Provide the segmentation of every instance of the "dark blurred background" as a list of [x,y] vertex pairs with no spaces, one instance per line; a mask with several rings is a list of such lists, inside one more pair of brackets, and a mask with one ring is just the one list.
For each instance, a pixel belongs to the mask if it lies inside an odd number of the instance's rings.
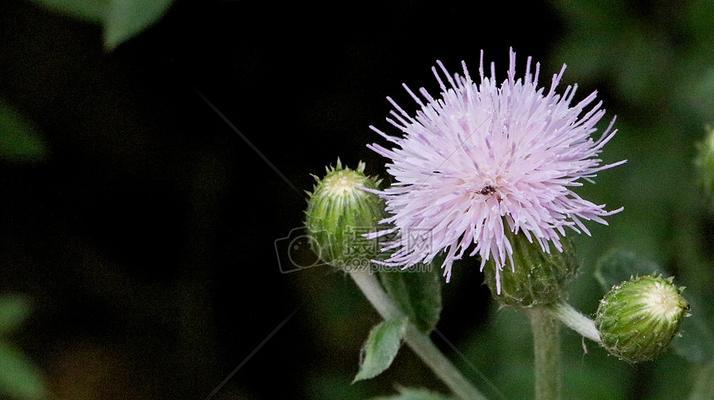
[[[711,294],[714,272],[711,268],[712,218],[695,180],[694,150],[714,109],[713,7],[707,1],[574,2],[422,2],[418,1],[277,3],[249,1],[176,1],[155,24],[108,52],[102,44],[102,27],[25,0],[6,0],[0,3],[0,98],[32,124],[44,151],[30,160],[7,158],[0,162],[0,240],[0,293],[23,294],[32,303],[32,314],[11,340],[34,363],[51,399],[204,399],[281,323],[287,321],[215,395],[215,399],[362,399],[391,392],[396,383],[445,390],[408,350],[401,353],[394,368],[374,380],[351,385],[362,341],[378,318],[347,278],[324,267],[283,275],[276,259],[274,242],[301,225],[305,200],[303,190],[312,189],[312,177],[338,158],[352,166],[364,159],[369,173],[383,175],[383,161],[364,146],[378,139],[366,126],[384,126],[388,94],[414,109],[399,84],[436,88],[429,68],[439,58],[454,70],[463,59],[476,69],[481,48],[505,76],[508,47],[542,61],[546,77],[567,63],[566,83],[581,82],[581,97],[597,87],[611,115],[619,114],[620,134],[604,154],[605,161],[631,160],[626,166],[604,173],[597,183],[581,192],[614,208],[625,205],[625,212],[611,219],[612,227],[593,227],[594,238],[579,238],[584,273],[573,290],[572,301],[587,313],[593,312],[602,293],[591,275],[595,258],[612,247],[627,247],[664,265],[696,294]],[[463,264],[445,290],[445,309],[438,329],[465,355],[462,359],[439,337],[436,342],[493,398],[531,398],[531,353],[527,319],[492,305],[477,268]],[[673,354],[638,368],[623,364],[591,345],[586,355],[577,336],[565,332],[567,399],[684,399],[698,369]],[[241,131],[236,133],[220,113]]]

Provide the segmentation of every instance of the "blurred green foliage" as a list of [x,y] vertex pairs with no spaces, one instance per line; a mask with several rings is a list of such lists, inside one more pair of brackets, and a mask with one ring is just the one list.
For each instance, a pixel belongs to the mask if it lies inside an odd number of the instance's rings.
[[46,397],[44,385],[39,371],[27,357],[9,341],[9,335],[17,330],[29,315],[30,311],[29,301],[26,297],[18,295],[6,295],[0,298],[0,393],[12,399],[23,400],[38,400]]
[[714,398],[714,379],[711,378],[714,376],[714,363],[711,363],[700,371],[695,385],[692,390],[689,400],[706,400]]
[[149,1],[145,0],[113,0],[104,23],[104,38],[105,46],[109,49],[113,49],[124,41],[139,33],[162,17],[171,5],[174,0],[153,0]]
[[94,23],[102,23],[105,19],[110,2],[110,0],[35,0],[36,3],[50,10],[58,13]]
[[39,371],[36,368],[26,357],[23,353],[9,343],[4,342],[0,342],[0,392],[4,393],[11,398],[15,399],[26,400],[43,399],[45,395],[43,386]]
[[0,298],[0,335],[8,335],[16,331],[29,315],[30,311],[30,305],[29,301],[26,297],[18,295],[7,295]]
[[161,18],[171,6],[174,0],[31,0],[46,8],[59,13],[102,25],[104,32],[104,43],[107,50],[112,50],[123,42],[138,34]]
[[394,396],[383,397],[379,397],[372,400],[449,400],[453,398],[446,396],[440,394],[425,390],[421,389],[399,388],[399,394]]
[[[707,127],[707,133],[704,139],[697,143],[697,155],[695,162],[698,172],[700,183],[703,187],[707,196],[711,197],[714,193],[714,128],[710,127]],[[709,93],[714,93],[714,87],[712,87]]]
[[[17,295],[5,295],[0,298],[0,393],[13,399],[26,400],[33,400],[45,398],[45,391],[40,372],[25,355],[10,342],[9,336],[17,331],[29,315],[31,309],[29,300],[25,296]],[[47,151],[44,141],[33,124],[15,109],[0,99],[0,158],[11,162],[26,161],[36,161],[41,159],[46,155]]]
[[653,274],[662,274],[662,270],[660,266],[653,262],[641,258],[632,252],[620,249],[615,249],[600,257],[595,268],[594,275],[604,291],[610,290],[615,285],[631,278],[635,276]]
[[45,144],[36,127],[26,118],[4,101],[0,100],[0,158],[11,161],[35,161],[43,158],[47,151]]

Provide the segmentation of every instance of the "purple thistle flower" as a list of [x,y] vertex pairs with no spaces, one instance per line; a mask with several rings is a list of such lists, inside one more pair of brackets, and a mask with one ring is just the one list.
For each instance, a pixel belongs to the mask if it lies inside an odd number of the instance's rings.
[[[562,95],[555,91],[565,69],[553,76],[549,89],[538,88],[539,62],[531,72],[531,57],[527,59],[524,78],[516,78],[516,55],[511,48],[507,79],[498,85],[493,62],[489,76],[484,74],[482,51],[478,83],[472,80],[463,61],[463,75],[450,75],[440,61],[432,69],[441,89],[440,97],[434,98],[423,88],[418,89],[421,97],[403,85],[420,108],[413,117],[388,96],[393,108],[387,121],[403,133],[398,136],[389,135],[374,127],[369,127],[395,146],[390,149],[376,143],[367,146],[388,159],[387,169],[395,181],[390,188],[376,192],[386,201],[389,217],[381,221],[394,228],[377,232],[374,237],[396,234],[382,249],[393,253],[380,264],[406,268],[415,264],[430,262],[443,251],[446,255],[442,265],[447,282],[450,278],[452,264],[468,251],[470,256],[481,255],[481,270],[489,260],[494,260],[500,293],[500,273],[507,261],[513,269],[512,247],[504,231],[520,232],[530,241],[536,240],[544,252],[550,252],[550,242],[559,251],[566,228],[590,234],[583,221],[590,220],[607,225],[603,218],[623,210],[605,211],[605,205],[597,205],[580,197],[571,189],[582,185],[581,180],[592,181],[598,172],[623,164],[626,160],[602,166],[598,155],[617,131],[612,129],[615,118],[596,141],[591,136],[605,113],[601,102],[591,105],[596,100],[596,91],[572,106],[578,85],[568,86]],[[412,246],[407,239],[411,232],[430,232],[430,246]]]

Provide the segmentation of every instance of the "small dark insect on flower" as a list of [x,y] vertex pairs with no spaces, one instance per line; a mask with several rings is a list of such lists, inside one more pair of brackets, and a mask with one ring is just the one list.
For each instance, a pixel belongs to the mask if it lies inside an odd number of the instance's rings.
[[481,189],[480,193],[485,196],[488,195],[495,193],[496,191],[494,187],[490,185],[486,185]]

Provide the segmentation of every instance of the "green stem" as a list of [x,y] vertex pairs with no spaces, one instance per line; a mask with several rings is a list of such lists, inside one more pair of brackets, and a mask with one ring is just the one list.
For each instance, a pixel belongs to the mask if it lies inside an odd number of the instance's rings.
[[581,335],[582,336],[595,342],[601,345],[601,339],[597,328],[594,321],[579,312],[569,304],[564,302],[561,302],[548,306],[548,311],[565,325]]
[[533,335],[535,362],[535,400],[560,400],[561,375],[560,366],[560,350],[559,323],[553,317],[547,308],[536,307],[529,311]]
[[[467,380],[433,343],[430,338],[410,323],[407,329],[405,340],[407,344],[437,376],[445,383],[448,388],[462,400],[486,400],[486,397]],[[371,304],[384,319],[389,319],[402,316],[403,314],[384,290],[374,274],[365,270],[351,270],[349,274]]]

